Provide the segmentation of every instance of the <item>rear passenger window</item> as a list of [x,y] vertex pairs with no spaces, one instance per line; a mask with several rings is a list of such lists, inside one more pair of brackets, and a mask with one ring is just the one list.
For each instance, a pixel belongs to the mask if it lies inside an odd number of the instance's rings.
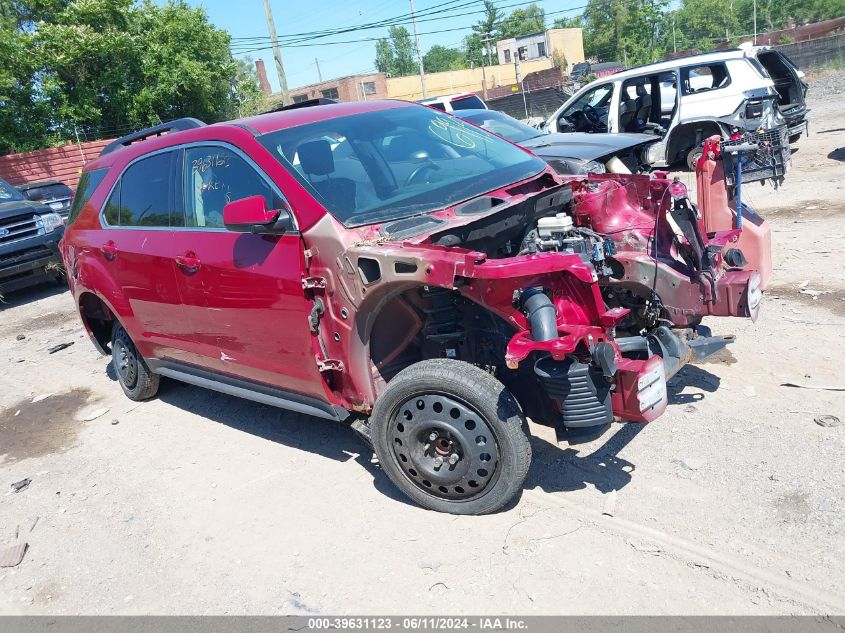
[[132,164],[122,175],[111,195],[104,210],[105,219],[110,226],[133,227],[171,227],[171,213],[174,209],[173,172],[176,167],[176,154],[172,151],[149,157]]
[[68,217],[67,224],[70,225],[79,215],[86,203],[87,204],[94,192],[100,185],[108,170],[106,168],[85,172],[81,175]]
[[233,151],[220,146],[191,147],[185,151],[184,177],[185,207],[185,227],[225,228],[223,221],[223,207],[229,202],[256,195],[263,195],[267,209],[276,208],[274,192],[263,177],[246,161]]
[[730,82],[730,78],[726,67],[724,63],[716,63],[684,68],[682,70],[682,83],[684,94],[694,94],[726,87]]

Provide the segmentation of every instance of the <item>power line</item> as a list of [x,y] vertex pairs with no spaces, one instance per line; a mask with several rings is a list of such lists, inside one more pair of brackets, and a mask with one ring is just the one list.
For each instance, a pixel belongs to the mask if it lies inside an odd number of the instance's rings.
[[[401,15],[376,21],[332,29],[317,30],[290,34],[282,37],[294,39],[322,37],[356,31],[383,27],[406,23],[410,23],[411,16],[409,12]],[[442,3],[417,12],[417,16],[428,16],[466,8],[482,0],[473,0],[460,6],[447,7],[447,5],[453,5],[466,0],[449,0]],[[248,37],[233,37],[232,40],[247,40],[251,42],[266,40],[267,36],[250,36]]]
[[[285,44],[285,47],[292,48],[320,46],[348,44],[359,43],[365,40],[374,41],[385,38],[360,38],[353,40],[342,40],[327,42],[304,43],[294,44]],[[433,30],[435,31],[421,32],[418,35],[430,35],[450,32],[471,30],[471,27],[456,27],[456,28]],[[568,13],[586,8],[589,5],[583,5],[546,13],[545,16],[559,15],[557,14]],[[261,47],[244,50],[233,51],[233,53],[241,55],[261,51],[268,50],[270,46],[261,46]],[[508,5],[511,6],[517,6],[525,4],[532,4],[538,0],[534,0],[534,2],[523,2],[518,5]],[[447,16],[450,18],[456,16]],[[446,18],[437,18],[440,19],[448,19]]]

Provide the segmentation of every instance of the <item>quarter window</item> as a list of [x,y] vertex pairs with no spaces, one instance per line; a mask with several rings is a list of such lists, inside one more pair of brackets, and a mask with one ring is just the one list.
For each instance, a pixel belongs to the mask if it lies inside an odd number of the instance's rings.
[[132,164],[123,174],[108,201],[105,210],[105,218],[110,226],[166,227],[171,226],[171,213],[174,207],[175,196],[173,190],[172,174],[175,167],[175,152],[166,152],[149,157]]
[[69,226],[79,215],[83,208],[88,202],[95,191],[102,181],[108,170],[107,168],[94,170],[85,172],[81,175],[71,207],[67,222]]
[[223,217],[223,207],[229,202],[256,195],[263,195],[268,209],[275,208],[273,190],[251,165],[233,151],[219,146],[206,146],[187,148],[185,155],[185,178],[184,182],[186,223],[187,227],[224,228]]

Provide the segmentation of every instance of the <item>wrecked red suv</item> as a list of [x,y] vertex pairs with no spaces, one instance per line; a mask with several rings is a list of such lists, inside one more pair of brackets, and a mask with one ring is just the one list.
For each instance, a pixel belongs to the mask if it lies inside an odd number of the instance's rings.
[[[474,515],[500,509],[520,490],[532,457],[526,418],[563,429],[598,427],[617,419],[648,423],[667,407],[666,377],[691,360],[727,342],[697,335],[696,326],[708,309],[708,292],[727,303],[721,313],[751,317],[749,273],[735,280],[707,247],[694,265],[711,266],[711,273],[687,271],[683,298],[685,335],[669,328],[645,262],[658,269],[642,222],[653,223],[665,242],[674,240],[662,227],[671,204],[643,207],[643,201],[668,190],[669,181],[639,176],[630,194],[609,205],[619,181],[564,180],[532,154],[454,117],[406,102],[386,101],[298,108],[209,127],[187,118],[118,139],[86,167],[62,247],[70,284],[88,334],[101,352],[111,351],[116,375],[127,396],[138,401],[155,395],[161,376],[352,425],[373,447],[387,476],[409,497],[426,508]],[[601,234],[595,227],[618,215],[618,222]]]

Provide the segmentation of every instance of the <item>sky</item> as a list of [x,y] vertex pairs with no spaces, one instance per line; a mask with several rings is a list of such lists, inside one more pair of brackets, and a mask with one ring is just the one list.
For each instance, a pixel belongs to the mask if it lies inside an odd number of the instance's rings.
[[[284,37],[332,28],[342,28],[409,14],[409,0],[271,0],[277,34],[282,43],[282,53],[289,89],[318,82],[316,58],[324,80],[366,72],[374,72],[375,42],[364,39],[387,36],[387,26],[303,42],[299,45],[284,45]],[[241,51],[269,46],[266,39],[256,43],[241,38],[268,38],[268,29],[262,0],[187,0],[190,5],[203,7],[214,24],[229,31],[233,38],[233,55],[242,57]],[[418,23],[422,54],[435,44],[458,48],[473,24],[481,18],[481,13],[462,15],[483,10],[481,0],[454,0],[452,15],[433,15]],[[271,49],[247,53],[254,59],[263,59],[273,91],[277,91],[279,84]],[[548,14],[585,4],[587,0],[535,0]],[[415,0],[415,9],[420,15],[447,0]],[[497,5],[506,12],[527,3],[523,0],[498,0]],[[548,16],[547,27],[558,17],[576,15],[577,11]],[[446,29],[457,29],[442,33],[429,33]],[[344,41],[353,43],[327,44],[333,41]],[[410,22],[406,27],[412,33]]]

